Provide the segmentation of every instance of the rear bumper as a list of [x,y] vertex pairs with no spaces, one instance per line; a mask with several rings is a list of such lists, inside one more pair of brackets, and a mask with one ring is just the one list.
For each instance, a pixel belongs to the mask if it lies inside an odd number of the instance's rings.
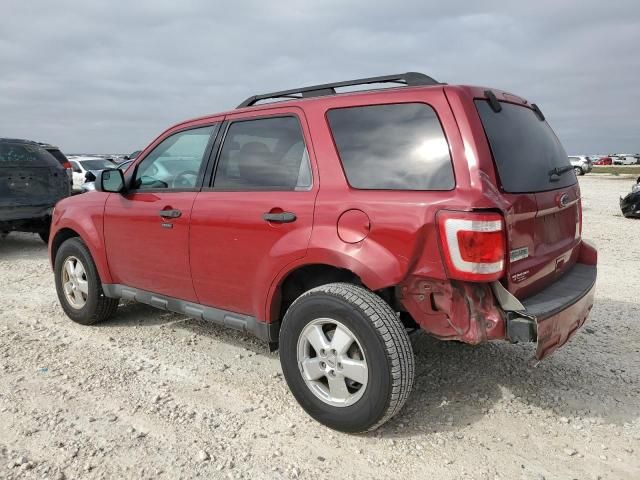
[[46,205],[24,206],[0,206],[0,224],[7,223],[28,221],[35,220],[47,220],[50,218],[54,205],[52,204],[44,204]]
[[396,287],[396,294],[401,306],[423,330],[442,340],[454,340],[472,344],[478,344],[493,340],[508,340],[515,343],[537,342],[536,358],[541,359],[550,355],[569,340],[574,333],[583,325],[593,305],[597,272],[597,250],[583,241],[580,246],[576,265],[542,291],[522,301],[518,300],[497,281],[491,284],[435,280],[411,275]]
[[585,322],[593,306],[595,293],[595,284],[597,276],[597,268],[595,262],[595,250],[588,245],[583,244],[582,248],[593,250],[581,259],[594,262],[578,263],[558,280],[542,291],[521,302],[525,310],[506,311],[506,337],[513,342],[537,342],[536,358],[540,360],[549,356],[566,343]]

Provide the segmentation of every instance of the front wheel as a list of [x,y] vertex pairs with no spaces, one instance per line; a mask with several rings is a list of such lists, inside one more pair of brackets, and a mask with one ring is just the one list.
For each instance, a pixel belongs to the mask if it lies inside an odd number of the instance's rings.
[[347,283],[334,283],[315,288],[301,295],[287,310],[280,333],[280,358],[285,378],[294,396],[305,411],[320,423],[336,430],[353,433],[373,430],[394,416],[402,407],[410,394],[414,377],[414,358],[410,341],[400,320],[386,302],[367,289]]
[[93,324],[107,319],[117,310],[118,300],[106,297],[103,292],[101,282],[95,264],[85,243],[79,238],[75,237],[67,240],[62,244],[56,254],[54,269],[56,289],[61,306],[69,318],[75,322],[85,325]]

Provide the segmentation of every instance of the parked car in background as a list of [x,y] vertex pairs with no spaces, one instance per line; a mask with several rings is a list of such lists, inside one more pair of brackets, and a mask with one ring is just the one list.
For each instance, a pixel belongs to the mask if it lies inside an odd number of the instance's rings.
[[71,166],[67,157],[60,149],[59,147],[46,143],[38,142],[38,144],[56,158],[63,167],[67,170],[70,180],[72,181],[72,171]]
[[625,218],[640,218],[640,177],[637,178],[636,184],[632,186],[631,193],[630,193],[624,197],[620,197],[620,204],[621,210]]
[[134,160],[139,156],[142,151],[143,150],[137,150],[125,156],[124,155],[123,160]]
[[117,165],[111,161],[99,157],[83,156],[71,156],[69,159],[72,169],[73,175],[73,189],[76,193],[82,191],[82,186],[85,182],[85,179],[87,172],[91,172],[95,173],[104,169],[113,168]]
[[578,175],[584,175],[592,171],[593,165],[591,160],[587,156],[582,155],[578,156],[569,156],[569,160],[571,164],[574,168],[574,172]]
[[612,161],[611,157],[607,156],[601,156],[598,160],[593,163],[594,165],[603,166],[608,165],[612,165]]
[[[96,176],[94,172],[89,171],[85,175],[85,183],[82,184],[81,189],[82,193],[84,193],[95,190],[95,184]],[[117,164],[117,168],[125,171],[133,162],[133,160],[126,160],[121,163]]]
[[6,234],[11,231],[37,232],[44,241],[48,241],[52,210],[57,201],[70,195],[70,182],[65,167],[50,153],[40,145],[33,141],[14,139],[0,139],[0,233]]
[[640,157],[632,154],[615,154],[610,157],[612,157],[612,161],[614,165],[634,165],[639,163]]
[[[535,358],[543,360],[567,342],[585,322],[593,305],[598,252],[582,239],[581,191],[566,153],[538,106],[509,93],[477,87],[442,84],[421,73],[405,73],[302,88],[249,97],[234,110],[181,123],[163,132],[127,170],[106,169],[96,175],[96,192],[67,199],[56,206],[49,250],[59,302],[70,320],[90,325],[113,316],[122,297],[250,333],[279,348],[283,373],[292,394],[309,415],[332,429],[359,433],[377,428],[399,412],[413,387],[415,360],[407,330],[420,328],[437,338],[478,344],[493,340],[537,343]],[[339,88],[382,83],[396,88],[340,93]]]

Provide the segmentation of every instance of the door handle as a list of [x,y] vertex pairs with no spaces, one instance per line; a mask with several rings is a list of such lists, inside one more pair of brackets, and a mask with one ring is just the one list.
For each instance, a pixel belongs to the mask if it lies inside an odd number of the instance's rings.
[[291,212],[283,212],[279,213],[263,213],[263,219],[268,222],[275,223],[289,223],[294,222],[297,218],[295,214]]
[[159,215],[164,218],[177,218],[181,216],[182,212],[179,210],[172,209],[169,209],[165,210],[161,210],[159,211]]

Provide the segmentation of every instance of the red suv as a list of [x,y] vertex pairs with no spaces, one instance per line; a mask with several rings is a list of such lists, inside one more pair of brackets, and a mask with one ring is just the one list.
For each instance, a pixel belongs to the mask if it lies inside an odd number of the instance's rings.
[[[478,344],[489,341],[537,342],[536,359],[542,359],[564,344],[585,321],[593,304],[597,252],[581,239],[582,220],[580,190],[566,153],[537,106],[517,96],[493,89],[442,84],[423,74],[407,73],[295,89],[250,97],[235,110],[184,122],[165,131],[125,170],[103,170],[96,180],[96,192],[63,200],[55,208],[49,249],[59,298],[65,313],[77,323],[92,324],[114,315],[120,299],[133,300],[254,334],[279,350],[283,373],[295,398],[312,417],[334,429],[355,433],[375,429],[399,411],[411,392],[415,361],[407,332],[419,328],[440,339]],[[339,89],[359,85],[377,89],[339,93]]]

